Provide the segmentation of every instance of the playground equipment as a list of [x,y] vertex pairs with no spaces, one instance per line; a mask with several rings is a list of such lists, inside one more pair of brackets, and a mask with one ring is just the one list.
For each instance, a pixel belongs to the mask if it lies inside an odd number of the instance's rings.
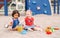
[[23,0],[19,1],[20,0],[12,0],[12,2],[9,7],[9,10],[12,11],[15,9],[12,10],[11,8],[13,3],[14,4],[16,5],[15,8],[17,11],[18,9],[20,13],[21,13],[25,11],[25,4],[20,1],[24,1]]
[[[0,7],[1,9],[3,5],[4,5],[4,9],[1,10],[5,10],[3,11],[5,16],[8,16],[8,12],[10,12],[10,13],[14,10],[16,9],[17,10],[21,13],[25,11],[25,7],[24,0],[6,0],[0,0]],[[14,7],[12,7],[12,3],[13,4],[17,5]],[[9,5],[8,7],[8,2],[10,1],[11,3]],[[16,8],[14,9],[11,8]],[[8,8],[9,8],[9,9],[8,10]]]
[[8,16],[8,10],[7,3],[11,0],[0,0],[0,10],[4,4],[4,10],[5,14],[3,15]]
[[[1,2],[1,0],[0,0],[0,5],[1,7],[1,4],[4,5],[4,10],[5,14],[3,15],[8,16],[8,5],[7,7],[8,1],[12,1],[11,2],[9,6],[9,10],[11,11],[15,10],[13,9],[12,8],[12,4],[15,4],[17,6],[13,7],[14,8],[17,10],[19,10],[20,13],[21,11],[21,13],[25,11],[26,8],[26,10],[30,9],[33,13],[33,15],[38,14],[44,14],[51,15],[52,13],[51,7],[52,8],[50,4],[51,4],[50,1],[52,1],[52,0],[48,1],[50,0],[2,0],[4,2]],[[60,12],[60,0],[53,0],[53,1],[54,6],[52,7],[54,7],[54,11],[53,14],[59,14]],[[22,2],[24,1],[25,3]],[[56,10],[57,10],[57,11],[56,12]],[[11,13],[11,12],[10,11],[10,13]]]
[[49,0],[25,0],[25,3],[26,7],[25,5],[26,10],[30,9],[33,13],[33,15],[38,14],[44,14],[51,15],[51,12]]
[[60,11],[60,0],[58,0],[58,4],[57,7],[58,9],[57,10],[58,15],[60,13],[59,9]]
[[[54,12],[55,14],[59,14],[60,13],[59,9],[60,11],[60,0],[54,0]],[[56,7],[57,7],[57,8],[56,9]],[[56,12],[56,10],[57,10],[57,11]]]

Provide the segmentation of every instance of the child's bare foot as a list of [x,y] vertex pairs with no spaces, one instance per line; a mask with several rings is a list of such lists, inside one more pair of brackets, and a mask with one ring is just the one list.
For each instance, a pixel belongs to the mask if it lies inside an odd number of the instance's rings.
[[37,31],[42,31],[42,29],[37,27],[33,28]]
[[12,29],[8,29],[10,31],[14,31]]

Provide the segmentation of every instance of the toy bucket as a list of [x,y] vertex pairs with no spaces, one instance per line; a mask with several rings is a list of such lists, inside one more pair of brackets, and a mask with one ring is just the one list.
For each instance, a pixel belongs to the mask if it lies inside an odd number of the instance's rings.
[[23,31],[23,27],[22,26],[18,26],[17,29],[18,32],[22,32]]

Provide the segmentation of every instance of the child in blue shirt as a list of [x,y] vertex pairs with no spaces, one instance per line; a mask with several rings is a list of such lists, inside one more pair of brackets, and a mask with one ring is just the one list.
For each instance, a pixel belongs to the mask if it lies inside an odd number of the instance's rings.
[[[19,19],[18,18],[20,17],[20,13],[18,12],[18,10],[15,10],[12,12],[12,20],[9,22],[8,26],[10,26],[8,27],[9,28],[9,30],[16,30],[18,25],[19,25]],[[10,27],[10,28],[9,27]]]

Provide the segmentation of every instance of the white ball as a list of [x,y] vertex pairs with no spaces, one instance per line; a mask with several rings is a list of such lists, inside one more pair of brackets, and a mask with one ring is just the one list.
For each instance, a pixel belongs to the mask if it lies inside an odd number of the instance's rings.
[[7,24],[3,27],[8,28],[8,25]]

